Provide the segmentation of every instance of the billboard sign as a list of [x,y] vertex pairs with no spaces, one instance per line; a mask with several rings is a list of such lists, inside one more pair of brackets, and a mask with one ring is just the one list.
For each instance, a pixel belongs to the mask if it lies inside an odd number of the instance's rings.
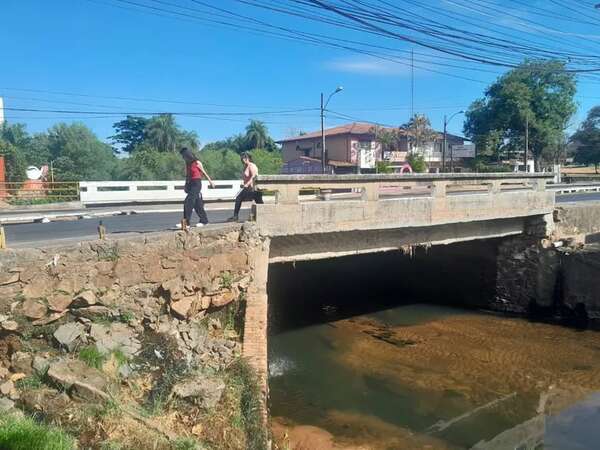
[[[465,144],[463,145],[451,145],[452,153],[452,158],[475,158],[475,144]],[[447,158],[450,156],[446,154]]]

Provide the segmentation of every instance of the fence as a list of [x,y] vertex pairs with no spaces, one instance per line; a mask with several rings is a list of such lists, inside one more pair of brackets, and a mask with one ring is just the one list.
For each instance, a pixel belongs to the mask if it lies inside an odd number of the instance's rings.
[[[139,181],[135,182],[121,181],[104,181],[100,182],[80,182],[80,200],[84,205],[105,204],[163,202],[180,202],[185,198],[184,181]],[[202,194],[204,199],[208,201],[231,200],[235,198],[240,189],[240,180],[214,180],[215,188],[211,188],[207,181],[202,180]]]
[[75,182],[51,182],[27,181],[25,182],[18,182],[0,183],[0,200],[12,205],[27,205],[74,201],[79,199],[79,183]]

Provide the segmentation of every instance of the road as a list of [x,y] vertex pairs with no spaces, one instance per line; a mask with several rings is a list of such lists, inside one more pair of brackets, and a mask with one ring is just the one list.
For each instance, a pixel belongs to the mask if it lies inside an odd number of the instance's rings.
[[[29,223],[5,225],[6,237],[8,246],[12,248],[25,247],[33,247],[64,242],[70,242],[97,238],[97,228],[100,218],[90,218],[86,219],[45,223]],[[103,217],[102,220],[109,235],[115,235],[127,233],[142,233],[172,229],[181,219],[181,212],[147,212],[143,214],[124,215]],[[557,203],[592,201],[600,201],[600,193],[562,194],[556,197]],[[210,224],[224,223],[231,214],[231,209],[221,210],[207,210]],[[240,215],[240,219],[245,220],[249,215],[249,209],[243,209]]]
[[[42,245],[65,243],[96,238],[98,222],[102,220],[109,236],[130,233],[142,233],[175,229],[176,224],[181,221],[181,212],[175,213],[152,213],[116,216],[107,217],[45,223],[32,223],[4,225],[7,243],[10,248],[43,246]],[[207,210],[210,225],[225,222],[231,215],[231,210]],[[249,216],[249,209],[243,209],[240,213],[240,220],[246,220]],[[193,218],[194,225],[197,218]]]

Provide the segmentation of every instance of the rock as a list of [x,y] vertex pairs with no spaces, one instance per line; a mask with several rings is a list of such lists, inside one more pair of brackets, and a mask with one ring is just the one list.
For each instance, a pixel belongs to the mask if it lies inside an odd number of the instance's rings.
[[20,372],[24,373],[28,375],[32,373],[32,366],[33,358],[30,353],[24,352],[19,351],[14,353],[11,357],[11,365],[13,372]]
[[43,413],[48,419],[56,419],[68,414],[68,409],[71,402],[69,396],[65,393],[49,388],[41,388],[43,389],[27,390],[22,393],[20,401],[20,404],[30,411],[38,411]]
[[49,315],[49,316],[32,322],[32,325],[37,326],[42,326],[56,321],[65,316],[68,311],[66,310],[62,312],[56,312]]
[[115,316],[115,312],[111,309],[105,306],[99,305],[94,305],[92,306],[74,309],[71,311],[73,315],[91,320],[99,318],[109,318]]
[[94,292],[90,290],[86,290],[78,294],[72,302],[72,306],[77,307],[86,307],[91,306],[96,304],[96,296]]
[[208,327],[211,329],[216,330],[223,328],[222,327],[220,320],[217,318],[211,318],[208,323]]
[[237,295],[234,291],[228,291],[212,297],[211,304],[215,307],[221,307],[225,306],[230,303],[236,299]]
[[0,380],[2,380],[8,376],[9,372],[7,368],[0,366]]
[[37,374],[44,375],[48,370],[50,363],[49,359],[37,355],[33,357],[32,367]]
[[50,364],[47,375],[51,380],[60,385],[72,396],[87,400],[95,400],[99,399],[108,400],[109,396],[106,392],[109,382],[106,376],[98,370],[90,367],[80,360],[71,360],[64,358]]
[[0,315],[0,323],[7,321],[9,318],[9,316],[1,314]]
[[73,351],[77,345],[80,337],[84,335],[85,329],[84,325],[76,322],[72,322],[63,325],[58,328],[54,333],[54,337],[58,342],[62,346],[66,348],[70,351]]
[[16,331],[18,328],[18,324],[16,321],[8,320],[3,322],[2,321],[1,327],[3,330],[8,331]]
[[33,320],[40,319],[45,316],[47,311],[47,307],[43,304],[35,300],[26,300],[21,307],[21,311],[24,316],[28,318]]
[[0,385],[0,394],[7,396],[12,394],[15,390],[15,386],[13,381],[9,380],[1,384]]
[[183,281],[179,278],[174,278],[162,283],[161,287],[164,292],[168,294],[170,300],[177,300],[181,298],[183,294]]
[[66,310],[70,306],[73,301],[72,295],[62,294],[64,293],[59,293],[54,295],[48,299],[48,305],[50,310],[57,312],[62,312]]
[[7,398],[1,397],[0,398],[0,415],[3,415],[13,410],[15,406],[15,402]]
[[221,398],[225,385],[224,381],[205,378],[207,379],[203,379],[186,381],[178,383],[173,387],[172,394],[173,395],[179,398],[190,400],[199,406],[206,409],[215,407]]
[[141,348],[141,344],[135,335],[134,331],[124,323],[114,323],[108,326],[97,324],[92,324],[90,331],[90,337],[95,341],[98,351],[103,354],[107,354],[115,350],[120,350],[128,358],[132,358]]
[[119,279],[121,286],[127,287],[139,284],[143,281],[144,277],[143,272],[141,268],[133,259],[129,258],[120,258],[115,265],[113,271],[115,277]]
[[200,302],[200,308],[201,310],[205,310],[209,308],[211,303],[211,299],[213,299],[209,296],[202,296]]
[[180,300],[171,302],[170,307],[172,313],[177,317],[183,320],[187,319],[191,309],[194,301],[197,298],[194,296],[188,296],[190,297],[185,297]]
[[2,286],[18,282],[19,280],[19,273],[3,273],[1,274],[0,275],[0,286]]

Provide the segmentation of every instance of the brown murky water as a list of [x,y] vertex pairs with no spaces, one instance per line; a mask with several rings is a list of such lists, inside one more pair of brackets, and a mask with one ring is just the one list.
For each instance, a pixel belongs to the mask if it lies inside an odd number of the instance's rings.
[[324,449],[554,449],[575,450],[600,448],[600,332],[583,331],[442,307],[417,304],[284,332],[270,338],[270,403],[275,432],[293,449]]

